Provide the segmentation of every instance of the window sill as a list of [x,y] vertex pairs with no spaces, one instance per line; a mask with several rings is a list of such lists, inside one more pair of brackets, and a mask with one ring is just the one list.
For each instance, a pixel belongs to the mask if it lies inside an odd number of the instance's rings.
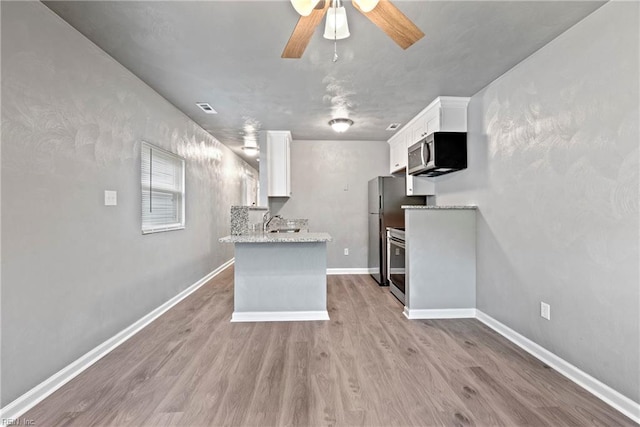
[[142,232],[143,235],[163,232],[170,231],[181,230],[185,229],[185,225],[169,225],[171,226],[166,226],[153,228],[149,229],[143,229]]

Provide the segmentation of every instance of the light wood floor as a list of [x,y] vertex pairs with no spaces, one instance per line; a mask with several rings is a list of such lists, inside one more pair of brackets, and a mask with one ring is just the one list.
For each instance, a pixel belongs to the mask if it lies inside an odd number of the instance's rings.
[[130,426],[217,426],[324,425],[405,426],[462,425],[601,426],[634,425],[631,421],[475,320],[408,321],[402,314],[402,308],[385,287],[381,288],[368,276],[328,276],[328,303],[330,322],[230,323],[233,295],[233,271],[231,267],[23,416],[34,420],[36,426],[84,426],[105,425]]

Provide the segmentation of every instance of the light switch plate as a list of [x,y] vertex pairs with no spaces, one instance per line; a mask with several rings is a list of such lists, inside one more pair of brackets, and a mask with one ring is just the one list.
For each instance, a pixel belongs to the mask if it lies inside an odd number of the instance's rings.
[[540,313],[541,317],[546,318],[544,319],[550,320],[550,305],[546,303],[542,302],[540,304],[540,308],[541,312]]
[[117,204],[117,191],[115,191],[105,190],[104,195],[104,202],[105,206],[116,206]]

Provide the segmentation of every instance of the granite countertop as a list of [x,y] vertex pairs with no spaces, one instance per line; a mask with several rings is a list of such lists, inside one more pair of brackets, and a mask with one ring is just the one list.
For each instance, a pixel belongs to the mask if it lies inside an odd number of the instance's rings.
[[425,205],[401,205],[402,209],[429,209],[458,210],[462,210],[469,209],[474,210],[478,207],[474,205],[448,205],[450,206],[445,205],[441,206]]
[[220,242],[225,243],[297,243],[320,242],[328,242],[332,241],[332,237],[328,233],[318,232],[297,232],[295,233],[253,233],[227,236],[219,239]]

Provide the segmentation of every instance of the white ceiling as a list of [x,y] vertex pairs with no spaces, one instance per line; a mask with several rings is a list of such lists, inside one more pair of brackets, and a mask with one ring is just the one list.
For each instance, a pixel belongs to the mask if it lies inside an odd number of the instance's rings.
[[[386,140],[394,133],[384,130],[392,122],[406,123],[438,95],[470,96],[602,5],[604,1],[393,1],[425,33],[425,37],[404,51],[348,3],[346,7],[351,37],[337,42],[339,61],[332,62],[334,43],[322,37],[323,25],[319,26],[302,59],[281,59],[280,55],[299,17],[288,0],[236,1],[208,1],[52,1],[45,4],[213,135],[256,167],[256,159],[245,157],[241,149],[244,123],[252,123],[263,130],[291,130],[294,139]],[[326,123],[335,116],[348,116],[356,123],[350,130],[338,136]],[[206,115],[194,103],[210,102],[219,114]]]

